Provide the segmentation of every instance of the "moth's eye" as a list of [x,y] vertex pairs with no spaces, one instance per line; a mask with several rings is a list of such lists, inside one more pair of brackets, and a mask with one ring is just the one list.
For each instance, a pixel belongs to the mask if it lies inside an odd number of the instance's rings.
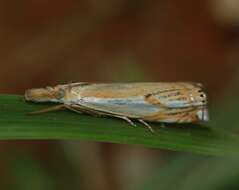
[[49,91],[53,91],[55,89],[52,87],[48,86],[45,88]]
[[58,99],[62,99],[63,98],[65,94],[63,89],[59,89],[59,90],[56,97]]

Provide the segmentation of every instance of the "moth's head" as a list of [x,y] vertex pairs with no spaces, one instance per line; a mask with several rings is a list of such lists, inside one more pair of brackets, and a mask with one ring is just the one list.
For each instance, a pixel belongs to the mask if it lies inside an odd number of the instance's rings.
[[53,87],[39,88],[26,90],[25,93],[24,98],[25,96],[25,100],[35,102],[60,102],[65,95],[65,93],[64,89],[59,86],[55,86],[57,87]]

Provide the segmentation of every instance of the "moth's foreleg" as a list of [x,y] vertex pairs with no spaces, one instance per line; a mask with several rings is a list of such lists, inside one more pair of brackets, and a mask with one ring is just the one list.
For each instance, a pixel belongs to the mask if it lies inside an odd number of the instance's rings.
[[63,104],[59,105],[53,106],[50,107],[35,111],[28,113],[31,114],[39,114],[49,112],[60,110],[65,108],[65,105]]

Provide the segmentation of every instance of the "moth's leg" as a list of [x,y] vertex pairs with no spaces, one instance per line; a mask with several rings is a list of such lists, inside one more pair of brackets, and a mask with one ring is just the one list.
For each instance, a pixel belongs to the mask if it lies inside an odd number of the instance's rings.
[[113,114],[102,112],[94,110],[92,110],[84,106],[78,105],[65,105],[66,108],[70,110],[74,111],[78,113],[82,113],[83,112],[85,113],[94,115],[99,116],[107,116],[114,117],[122,119],[126,121],[131,125],[136,127],[136,124],[127,117],[125,116],[121,116]]
[[153,129],[148,123],[141,119],[138,119],[138,121],[148,128],[152,133],[156,133],[155,132]]
[[115,117],[120,118],[126,121],[131,125],[135,127],[136,127],[136,124],[131,120],[127,117],[126,116],[122,116],[112,115],[112,117]]
[[72,106],[70,105],[65,105],[65,108],[80,114],[82,114],[82,111],[78,110]]
[[77,113],[81,113],[80,114],[84,113],[89,114],[95,116],[99,116],[106,115],[102,113],[94,110],[92,110],[88,108],[78,105],[65,105],[66,108]]
[[124,120],[128,122],[131,126],[137,127],[137,125],[131,120],[127,117],[126,116],[122,116],[113,114],[102,113],[101,115],[105,115],[111,117],[119,118]]
[[65,105],[63,104],[59,105],[53,106],[50,107],[35,111],[29,113],[32,114],[39,114],[48,112],[60,110],[65,108]]
[[70,110],[74,111],[78,113],[82,112],[81,111],[86,113],[98,116],[107,116],[114,117],[122,119],[126,121],[131,125],[135,127],[136,127],[136,124],[127,117],[125,116],[120,116],[112,114],[102,112],[98,111],[92,110],[83,106],[77,105],[67,105],[66,108],[68,108]]

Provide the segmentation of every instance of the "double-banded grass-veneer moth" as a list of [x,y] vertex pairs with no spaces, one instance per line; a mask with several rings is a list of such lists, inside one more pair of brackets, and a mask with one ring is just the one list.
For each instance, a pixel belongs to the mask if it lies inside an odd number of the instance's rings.
[[68,109],[80,113],[85,113],[100,116],[109,116],[123,119],[135,127],[135,120],[139,121],[153,131],[152,127],[146,122],[178,123],[192,123],[202,121],[208,121],[207,101],[207,97],[203,89],[202,84],[198,83],[182,82],[173,82],[132,83],[92,83],[81,82],[49,87],[26,90],[25,94],[25,98],[27,101],[40,102],[54,102],[59,104],[46,109],[33,112],[34,113],[40,113],[62,109]]

